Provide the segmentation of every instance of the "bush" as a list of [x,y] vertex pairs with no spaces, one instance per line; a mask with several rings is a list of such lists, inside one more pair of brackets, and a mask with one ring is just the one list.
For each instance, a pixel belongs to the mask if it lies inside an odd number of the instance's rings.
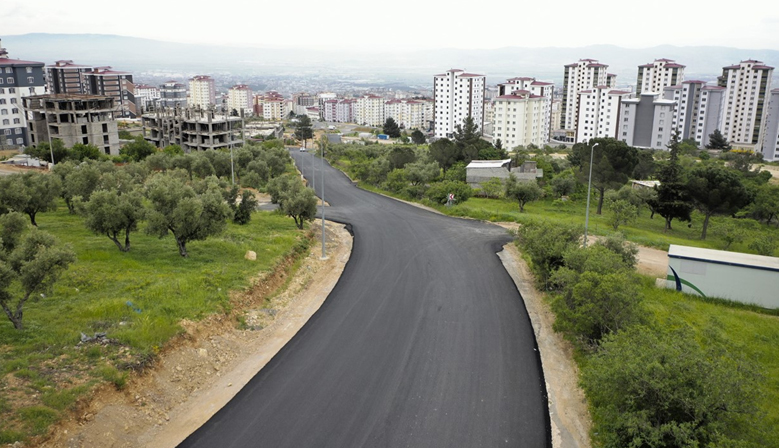
[[564,256],[571,249],[579,246],[583,235],[583,229],[579,226],[559,224],[544,221],[539,223],[522,225],[518,232],[518,241],[521,248],[530,258],[533,270],[542,286],[546,289],[551,273],[558,268],[564,265]]
[[441,204],[447,203],[448,197],[449,194],[453,194],[456,203],[461,203],[467,201],[473,194],[473,190],[470,186],[463,182],[451,181],[441,181],[432,184],[426,193],[427,198],[436,203]]
[[737,440],[751,432],[759,431],[755,405],[757,398],[756,385],[759,378],[755,365],[732,351],[719,347],[704,350],[694,336],[683,330],[669,331],[639,326],[605,337],[600,352],[590,359],[582,373],[582,384],[592,405],[594,425],[593,432],[596,444],[606,447],[681,447],[714,446],[751,446]]

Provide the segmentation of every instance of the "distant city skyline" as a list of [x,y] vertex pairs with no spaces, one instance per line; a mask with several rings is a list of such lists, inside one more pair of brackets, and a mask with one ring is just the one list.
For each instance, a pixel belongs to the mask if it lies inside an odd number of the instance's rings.
[[306,48],[398,50],[447,48],[470,49],[491,49],[514,46],[531,47],[567,46],[574,47],[602,44],[614,44],[630,48],[642,48],[660,45],[692,46],[709,45],[751,49],[779,49],[779,35],[773,31],[779,26],[779,10],[757,0],[744,0],[735,8],[724,8],[692,2],[661,0],[635,11],[624,3],[613,0],[593,4],[568,0],[552,4],[538,2],[524,3],[519,9],[499,0],[480,2],[477,9],[470,7],[456,7],[438,2],[425,3],[408,0],[374,3],[354,2],[323,3],[306,0],[292,2],[231,2],[224,8],[188,6],[168,2],[136,1],[121,11],[95,0],[77,0],[69,2],[50,0],[5,0],[0,17],[3,24],[0,37],[31,33],[81,33],[114,34],[175,42],[274,48]]

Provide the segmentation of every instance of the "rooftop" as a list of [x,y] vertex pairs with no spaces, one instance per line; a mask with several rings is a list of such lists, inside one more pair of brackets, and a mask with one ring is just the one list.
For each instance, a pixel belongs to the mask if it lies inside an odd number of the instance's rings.
[[22,60],[7,58],[0,58],[0,65],[12,66],[16,65],[21,66],[26,66],[37,65],[42,66],[46,65],[42,62],[39,62]]
[[671,244],[669,248],[668,257],[673,258],[706,261],[715,263],[735,266],[759,268],[779,272],[779,258],[773,257],[750,254],[717,250],[697,248],[693,247],[676,245]]

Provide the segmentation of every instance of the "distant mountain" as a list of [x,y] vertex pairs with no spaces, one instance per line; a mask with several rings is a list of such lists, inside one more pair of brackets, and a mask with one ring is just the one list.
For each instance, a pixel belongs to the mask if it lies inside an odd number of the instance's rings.
[[117,69],[137,72],[167,70],[188,73],[251,75],[290,75],[315,73],[332,76],[342,76],[346,79],[359,79],[367,74],[392,79],[404,79],[409,82],[432,83],[432,76],[451,68],[460,68],[487,75],[489,83],[496,83],[515,76],[530,76],[562,83],[563,65],[585,58],[592,58],[609,65],[609,71],[617,75],[619,85],[635,84],[638,65],[669,57],[686,66],[685,79],[715,80],[724,67],[748,59],[760,60],[771,66],[779,65],[779,50],[749,50],[724,47],[679,47],[667,45],[640,49],[631,49],[610,45],[598,45],[576,48],[532,48],[512,47],[484,50],[443,49],[398,52],[328,51],[305,49],[278,49],[184,44],[113,35],[77,34],[35,34],[0,36],[11,57],[52,63],[56,60],[71,59],[80,64],[110,65]]

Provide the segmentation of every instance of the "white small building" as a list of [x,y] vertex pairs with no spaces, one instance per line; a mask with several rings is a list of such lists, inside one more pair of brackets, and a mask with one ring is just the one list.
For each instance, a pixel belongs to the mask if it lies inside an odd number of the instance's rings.
[[543,169],[538,169],[535,161],[526,161],[519,167],[511,167],[511,159],[503,160],[474,160],[466,166],[466,182],[473,188],[481,188],[481,183],[496,178],[503,180],[508,179],[512,174],[520,181],[529,181],[543,177]]
[[779,258],[773,257],[684,246],[671,245],[668,254],[669,260],[666,287],[679,291],[704,297],[716,297],[744,303],[754,304],[767,308],[779,308]]

